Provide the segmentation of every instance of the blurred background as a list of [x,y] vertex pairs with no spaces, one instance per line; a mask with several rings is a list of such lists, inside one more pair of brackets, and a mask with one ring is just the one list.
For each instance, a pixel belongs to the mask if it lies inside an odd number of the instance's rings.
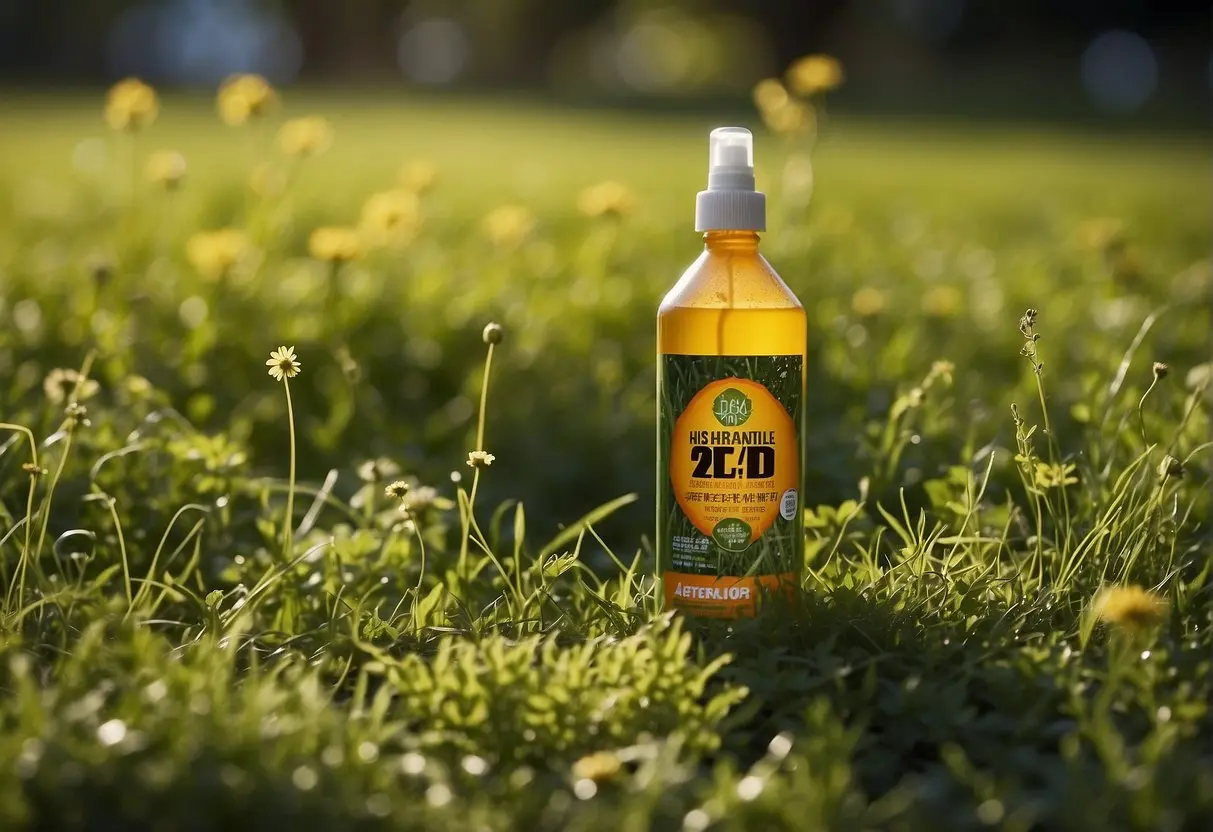
[[833,53],[848,69],[847,85],[834,104],[839,110],[1082,119],[1133,120],[1192,126],[1205,123],[1213,78],[1209,3],[1170,0],[612,0],[78,0],[8,0],[0,5],[0,81],[38,86],[103,85],[130,74],[170,87],[212,86],[233,72],[259,72],[276,84],[345,85],[467,93],[529,93],[581,104],[680,107],[747,101],[752,85],[807,52]]

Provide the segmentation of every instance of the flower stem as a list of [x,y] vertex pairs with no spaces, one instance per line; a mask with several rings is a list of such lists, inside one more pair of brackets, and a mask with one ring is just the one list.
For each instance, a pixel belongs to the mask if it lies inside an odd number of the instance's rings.
[[294,495],[296,483],[296,440],[292,401],[289,386],[289,381],[284,377],[283,382],[286,398],[288,414],[289,438],[289,477],[284,535],[284,559],[289,561],[293,548],[293,515]]
[[476,444],[474,450],[480,451],[484,449],[484,437],[487,407],[487,401],[494,345],[490,343],[488,347],[482,385]]

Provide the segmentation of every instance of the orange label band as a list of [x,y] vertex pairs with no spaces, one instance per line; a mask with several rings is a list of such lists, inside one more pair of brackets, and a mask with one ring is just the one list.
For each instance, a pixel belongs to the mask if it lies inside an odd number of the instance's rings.
[[795,573],[749,577],[720,577],[673,572],[667,572],[662,576],[666,609],[675,609],[706,617],[731,618],[754,615],[764,594],[782,591],[790,594],[797,587],[798,577]]

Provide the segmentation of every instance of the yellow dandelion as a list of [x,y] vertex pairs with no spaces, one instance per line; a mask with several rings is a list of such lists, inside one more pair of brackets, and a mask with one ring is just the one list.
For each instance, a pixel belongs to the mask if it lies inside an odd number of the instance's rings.
[[577,203],[579,211],[586,216],[593,218],[602,217],[619,218],[631,213],[634,207],[634,195],[628,187],[616,181],[606,181],[585,188],[579,195]]
[[222,121],[230,126],[239,126],[250,120],[265,115],[277,100],[276,93],[272,87],[262,76],[254,74],[242,74],[229,77],[220,87],[216,100],[218,112]]
[[762,115],[764,122],[771,131],[779,135],[790,136],[806,133],[813,129],[816,123],[816,116],[812,107],[804,102],[793,100],[789,100],[777,108],[763,110]]
[[333,132],[329,121],[321,116],[313,115],[288,120],[279,129],[277,138],[279,149],[288,156],[304,158],[318,155],[328,149],[332,142]]
[[787,104],[790,100],[787,90],[779,80],[774,78],[767,78],[758,82],[753,89],[752,96],[755,105],[761,113],[777,110]]
[[803,57],[794,62],[789,68],[786,75],[789,87],[797,94],[809,96],[833,90],[842,84],[844,75],[841,63],[829,55],[815,54]]
[[880,314],[886,307],[886,299],[884,293],[873,287],[863,287],[853,295],[851,304],[854,312],[861,317],[870,317]]
[[282,346],[271,353],[270,358],[265,362],[269,373],[274,379],[280,381],[293,378],[298,375],[301,370],[301,364],[297,359],[293,347]]
[[385,487],[384,491],[386,497],[398,500],[403,501],[407,495],[410,489],[410,485],[406,482],[401,480],[396,480]]
[[484,219],[483,228],[486,235],[493,244],[504,249],[514,248],[521,244],[532,232],[534,225],[534,218],[530,210],[524,206],[516,204],[506,204],[493,209]]
[[611,780],[618,775],[622,768],[621,760],[615,753],[607,751],[599,751],[580,758],[573,764],[572,771],[573,777],[578,780],[589,780],[595,783],[600,783]]
[[1075,484],[1080,480],[1074,475],[1076,468],[1075,464],[1059,464],[1035,462],[1034,481],[1039,488],[1046,488],[1064,487]]
[[137,78],[127,78],[114,85],[107,94],[105,110],[105,119],[110,128],[117,131],[134,133],[153,123],[158,113],[158,98],[154,89]]
[[1100,621],[1132,630],[1141,630],[1158,624],[1164,616],[1168,606],[1166,601],[1159,596],[1138,586],[1122,586],[1106,588],[1095,598],[1095,607]]
[[250,245],[247,235],[239,229],[226,228],[217,230],[197,232],[188,239],[186,246],[186,258],[201,276],[210,280],[218,280],[226,275],[250,253]]
[[956,287],[948,285],[933,285],[922,296],[921,303],[922,311],[929,316],[942,318],[955,317],[960,310],[963,302],[962,293]]
[[436,164],[428,160],[420,159],[404,163],[398,172],[398,181],[403,188],[419,196],[423,195],[432,189],[438,180],[439,170]]
[[421,214],[419,200],[415,194],[399,188],[374,194],[364,203],[360,217],[359,228],[373,244],[384,245],[406,241],[415,233],[421,222]]
[[478,468],[484,468],[489,466],[495,461],[495,455],[482,450],[469,452],[467,463],[469,467]]
[[148,181],[169,191],[173,191],[180,187],[185,178],[187,171],[187,165],[185,157],[178,152],[169,150],[161,150],[153,153],[149,156],[145,166],[145,173]]
[[321,261],[336,263],[348,262],[361,256],[361,240],[357,229],[345,227],[321,227],[314,230],[309,237],[308,249],[311,256]]

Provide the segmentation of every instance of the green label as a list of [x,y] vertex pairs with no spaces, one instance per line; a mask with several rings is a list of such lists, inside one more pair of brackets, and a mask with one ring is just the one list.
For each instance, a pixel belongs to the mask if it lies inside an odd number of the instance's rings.
[[658,560],[671,598],[714,599],[715,586],[704,584],[700,577],[791,580],[800,577],[804,543],[801,504],[801,412],[803,392],[803,356],[711,356],[663,355],[659,361],[659,411]]

